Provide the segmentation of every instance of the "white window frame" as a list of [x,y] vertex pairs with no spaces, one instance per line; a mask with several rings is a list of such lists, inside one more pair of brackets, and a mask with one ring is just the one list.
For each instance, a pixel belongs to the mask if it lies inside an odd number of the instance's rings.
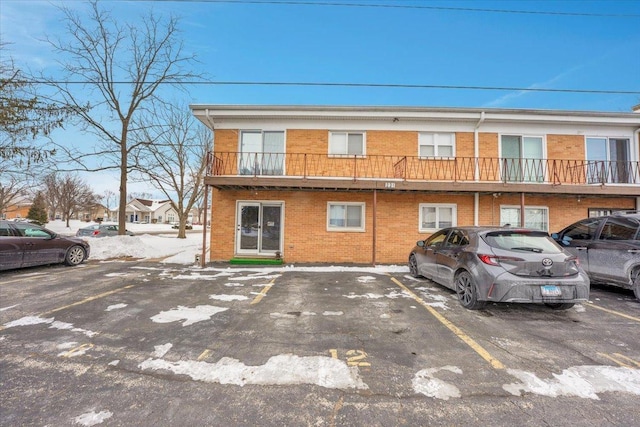
[[[366,131],[329,131],[328,155],[331,157],[366,157]],[[358,134],[362,135],[362,154],[348,154],[348,137],[352,134]],[[343,152],[332,152],[332,144],[333,136],[339,134],[345,135],[345,145],[343,148]]]
[[[514,209],[518,211],[518,222],[515,224],[509,223],[510,226],[515,227],[521,227],[520,223],[520,205],[500,205],[500,225],[502,226],[506,225],[506,221],[503,221],[502,216],[502,209]],[[540,209],[546,211],[546,227],[542,231],[549,232],[549,210],[548,206],[537,206],[525,205],[525,223],[526,221],[526,211],[529,209]]]
[[[455,132],[420,132],[418,138],[418,157],[422,159],[433,157],[447,159],[451,159],[456,157],[456,136]],[[421,154],[421,146],[434,146],[434,152],[433,156],[425,156]],[[445,147],[451,147],[451,156],[444,156],[439,153],[439,147]],[[438,137],[445,135],[449,137],[447,143],[440,142]],[[432,136],[432,141],[427,141],[425,140],[427,136]]]
[[[431,203],[420,203],[419,206],[419,225],[418,223],[419,232],[434,232],[446,227],[440,227],[440,208],[451,208],[452,212],[452,222],[451,227],[457,226],[457,204]],[[423,207],[436,208],[436,227],[434,228],[423,227]]]
[[[331,201],[327,203],[327,218],[326,222],[327,226],[327,231],[338,232],[365,232],[366,214],[366,203],[362,202],[347,202]],[[351,206],[359,206],[361,209],[361,225],[358,227],[347,227],[345,222],[345,226],[339,226],[331,225],[330,220],[331,220],[330,213],[332,206],[344,206],[346,212],[346,207]]]

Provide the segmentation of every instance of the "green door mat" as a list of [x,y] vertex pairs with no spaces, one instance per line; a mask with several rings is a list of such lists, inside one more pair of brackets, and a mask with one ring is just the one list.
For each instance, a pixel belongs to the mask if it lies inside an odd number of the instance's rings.
[[257,258],[232,258],[230,261],[231,264],[244,265],[283,265],[283,259],[263,258],[265,259]]

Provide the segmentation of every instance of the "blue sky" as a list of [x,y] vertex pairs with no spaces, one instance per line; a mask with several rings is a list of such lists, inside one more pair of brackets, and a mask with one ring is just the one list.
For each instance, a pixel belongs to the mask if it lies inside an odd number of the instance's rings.
[[[158,13],[179,16],[187,51],[196,53],[199,61],[195,68],[213,81],[341,83],[528,88],[640,92],[640,1],[526,1],[300,0],[314,5],[251,2],[181,1],[101,1],[102,5],[124,21],[128,21],[151,8]],[[592,94],[481,90],[430,89],[412,88],[199,85],[188,87],[187,103],[240,104],[382,105],[558,109],[627,112],[633,105],[640,104],[640,94]],[[40,41],[47,33],[61,35],[61,13],[53,6],[63,4],[82,12],[87,6],[81,1],[2,0],[0,7],[2,40],[13,43],[10,52],[19,66],[56,73],[49,46]],[[448,8],[501,10],[506,12],[441,9]],[[344,4],[395,6],[391,7],[351,7]]]
[[[640,104],[640,1],[447,1],[425,0],[288,0],[219,2],[215,0],[169,1],[143,1],[101,0],[101,6],[110,10],[122,23],[131,22],[151,9],[162,15],[173,14],[179,18],[186,52],[195,53],[199,61],[193,68],[212,82],[286,82],[487,87],[507,87],[515,90],[484,90],[429,88],[257,85],[187,85],[187,91],[170,94],[174,99],[193,104],[364,105],[549,109],[630,112],[632,106]],[[82,15],[88,7],[84,1],[0,0],[0,35],[3,42],[11,43],[10,50],[1,52],[2,56],[10,54],[19,67],[56,75],[57,65],[48,44],[42,41],[46,35],[64,37],[61,12],[55,6],[66,5]],[[527,88],[635,92],[630,94],[607,93],[535,92],[519,90]],[[75,141],[81,146],[86,139],[71,127],[54,135],[59,140]],[[105,188],[118,189],[114,174],[96,181]],[[131,191],[148,191],[148,186],[129,185]]]

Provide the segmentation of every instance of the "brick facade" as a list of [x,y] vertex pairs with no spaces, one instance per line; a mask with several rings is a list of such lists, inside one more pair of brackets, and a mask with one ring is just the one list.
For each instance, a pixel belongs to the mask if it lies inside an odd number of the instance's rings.
[[[370,130],[365,122],[332,121],[337,128],[322,125],[326,117],[318,118],[318,126],[291,121],[291,110],[283,113],[282,125],[275,126],[274,118],[241,118],[248,121],[245,128],[215,127],[214,153],[226,162],[223,175],[232,177],[237,175],[238,154],[241,131],[261,129],[264,125],[285,132],[284,175],[296,175],[299,182],[287,188],[272,183],[276,177],[244,176],[242,183],[212,189],[212,218],[210,256],[211,261],[225,261],[237,256],[238,202],[281,203],[283,215],[280,230],[282,237],[281,253],[287,263],[326,262],[368,264],[374,260],[378,263],[405,263],[407,255],[417,240],[427,238],[432,233],[420,231],[420,204],[454,204],[457,211],[456,220],[458,225],[473,225],[477,219],[477,225],[500,225],[502,207],[521,207],[521,190],[505,191],[501,180],[500,145],[501,135],[542,135],[547,168],[541,175],[542,182],[526,183],[537,191],[524,192],[525,208],[540,207],[547,209],[548,232],[554,232],[589,215],[589,209],[636,209],[640,199],[636,192],[608,194],[603,186],[586,186],[584,168],[586,156],[586,134],[607,135],[610,129],[607,124],[600,129],[576,130],[559,131],[571,118],[557,126],[549,119],[554,131],[544,132],[545,128],[535,119],[528,132],[517,132],[518,124],[508,123],[503,132],[494,123],[491,130],[452,131],[455,135],[455,159],[419,159],[419,130],[382,129],[377,119],[370,119],[373,124]],[[429,172],[430,180],[424,183],[424,190],[374,186],[377,192],[364,184],[373,182],[389,171],[371,167],[371,160],[378,157],[395,162],[406,157],[412,168]],[[362,203],[365,207],[364,231],[334,231],[327,228],[329,202]],[[366,157],[334,157],[329,155],[330,131],[365,131]],[[480,159],[489,159],[484,168],[479,168],[479,182],[491,182],[490,190],[474,191],[455,181],[463,158],[472,164]],[[315,178],[338,178],[347,183],[354,169],[363,174],[363,167],[368,175],[348,188],[331,188],[330,184],[318,189],[311,188]],[[633,162],[638,160],[638,138],[633,131],[639,127],[634,120],[628,131]],[[300,161],[309,157],[315,159],[311,179],[301,172]],[[582,173],[584,192],[577,193],[569,191],[576,175]],[[449,182],[444,190],[431,188],[430,182],[436,183]],[[438,128],[446,128],[450,123],[439,120]],[[563,169],[559,174],[553,168],[556,164]],[[392,127],[393,119],[383,126]],[[255,255],[273,256],[269,252]],[[297,120],[304,123],[306,116]]]

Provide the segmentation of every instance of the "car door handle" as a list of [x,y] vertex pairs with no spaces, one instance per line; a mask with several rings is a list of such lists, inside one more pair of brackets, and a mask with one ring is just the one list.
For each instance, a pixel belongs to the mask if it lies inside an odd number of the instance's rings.
[[580,250],[586,250],[589,248],[585,247],[575,247],[575,249]]
[[638,249],[631,249],[626,252],[630,253],[634,253],[632,254],[640,253],[640,250]]

